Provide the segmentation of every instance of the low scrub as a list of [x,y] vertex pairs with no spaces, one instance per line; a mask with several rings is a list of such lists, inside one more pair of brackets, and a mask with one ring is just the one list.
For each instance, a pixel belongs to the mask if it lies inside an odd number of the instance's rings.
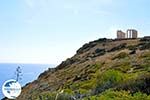
[[94,92],[95,94],[100,93],[106,90],[107,89],[108,89],[116,85],[120,82],[123,81],[123,73],[119,72],[121,71],[113,70],[109,70],[105,72],[103,72],[103,73],[98,75],[97,78],[97,85]]
[[140,92],[134,93],[135,94],[130,94],[130,92],[128,91],[122,91],[124,90],[118,91],[108,90],[106,91],[101,94],[95,96],[91,96],[83,99],[84,100],[150,100],[150,96],[147,95]]
[[126,57],[130,57],[128,56],[130,55],[125,52],[120,52],[120,53],[113,57],[112,60],[117,59],[121,59]]

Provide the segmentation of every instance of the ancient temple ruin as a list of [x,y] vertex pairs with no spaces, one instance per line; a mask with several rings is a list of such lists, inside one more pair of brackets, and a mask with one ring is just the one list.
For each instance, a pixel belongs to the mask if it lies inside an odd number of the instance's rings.
[[118,30],[117,33],[117,38],[120,39],[124,39],[126,35],[126,33],[125,33],[120,30]]
[[138,33],[137,30],[133,29],[128,29],[126,35],[127,35],[126,38],[137,38]]
[[117,39],[134,39],[138,37],[138,31],[134,29],[128,29],[126,33],[120,30],[117,31]]

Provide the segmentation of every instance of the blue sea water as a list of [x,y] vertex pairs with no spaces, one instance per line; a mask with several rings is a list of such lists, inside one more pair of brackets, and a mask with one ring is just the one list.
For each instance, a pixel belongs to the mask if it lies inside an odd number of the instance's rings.
[[36,79],[37,79],[40,74],[41,73],[48,69],[48,68],[52,68],[56,66],[49,64],[17,64],[5,63],[3,64],[4,63],[0,64],[0,99],[4,97],[2,93],[2,86],[5,81],[11,79],[15,79],[16,77],[15,72],[17,67],[20,66],[21,68],[22,74],[21,78],[23,78],[18,82],[22,85],[20,86],[23,86],[29,82],[31,82]]

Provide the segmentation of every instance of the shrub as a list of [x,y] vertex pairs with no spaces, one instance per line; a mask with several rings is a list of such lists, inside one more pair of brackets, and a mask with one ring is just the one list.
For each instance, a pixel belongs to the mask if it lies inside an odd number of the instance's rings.
[[122,91],[116,91],[108,90],[105,92],[101,94],[103,95],[100,95],[99,100],[150,100],[148,99],[150,96],[148,96],[145,94],[138,92],[134,94],[133,93],[133,97],[130,93],[131,92],[120,90]]
[[150,94],[150,74],[148,73],[142,73],[144,74],[139,74],[138,77],[135,77],[134,75],[134,77],[127,80],[120,84],[116,87],[116,90],[124,90],[131,91],[129,92],[133,94],[139,91],[143,93]]
[[129,50],[136,50],[137,49],[137,45],[131,45],[127,47]]
[[112,52],[123,49],[125,48],[127,44],[125,43],[123,43],[119,45],[110,49],[109,51],[108,49],[108,52]]
[[139,49],[141,50],[150,49],[150,42],[146,43],[141,44]]
[[73,95],[75,93],[70,89],[64,89],[64,92],[68,94]]
[[125,60],[121,60],[123,61],[118,61],[114,64],[112,66],[113,69],[118,70],[125,73],[129,70],[131,70],[129,69],[133,67],[132,66],[130,62],[131,61]]
[[100,56],[105,54],[105,49],[103,49],[97,48],[94,53],[94,57]]
[[118,54],[112,58],[112,60],[117,59],[121,59],[129,56],[126,52],[122,52]]
[[68,94],[64,93],[63,94],[59,94],[57,98],[57,100],[73,100],[71,99],[72,97],[72,96]]
[[[40,94],[37,98],[36,100],[54,100],[56,96],[56,93],[47,92],[43,92],[45,93]],[[31,100],[32,100],[32,99],[31,98]],[[33,100],[34,100],[34,99],[33,98]]]
[[80,88],[84,89],[89,90],[95,87],[96,81],[95,79],[90,79],[92,80],[85,81],[80,83]]
[[118,91],[110,90],[110,89],[98,95],[87,97],[82,100],[150,100],[150,96],[147,95],[140,92],[134,93],[136,94],[131,95],[129,91],[123,91],[125,90]]
[[150,52],[144,52],[140,57],[140,58],[144,58],[148,60],[150,60]]
[[105,72],[103,72],[103,73],[98,75],[97,78],[97,83],[95,91],[95,94],[102,92],[105,90],[114,86],[123,80],[123,75],[120,71],[114,70],[109,70]]

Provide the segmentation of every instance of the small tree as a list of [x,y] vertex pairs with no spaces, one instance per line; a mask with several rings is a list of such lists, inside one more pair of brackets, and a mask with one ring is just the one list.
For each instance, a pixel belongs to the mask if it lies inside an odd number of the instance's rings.
[[16,69],[15,73],[16,79],[16,81],[22,80],[21,76],[22,78],[22,71],[20,66],[19,65]]

